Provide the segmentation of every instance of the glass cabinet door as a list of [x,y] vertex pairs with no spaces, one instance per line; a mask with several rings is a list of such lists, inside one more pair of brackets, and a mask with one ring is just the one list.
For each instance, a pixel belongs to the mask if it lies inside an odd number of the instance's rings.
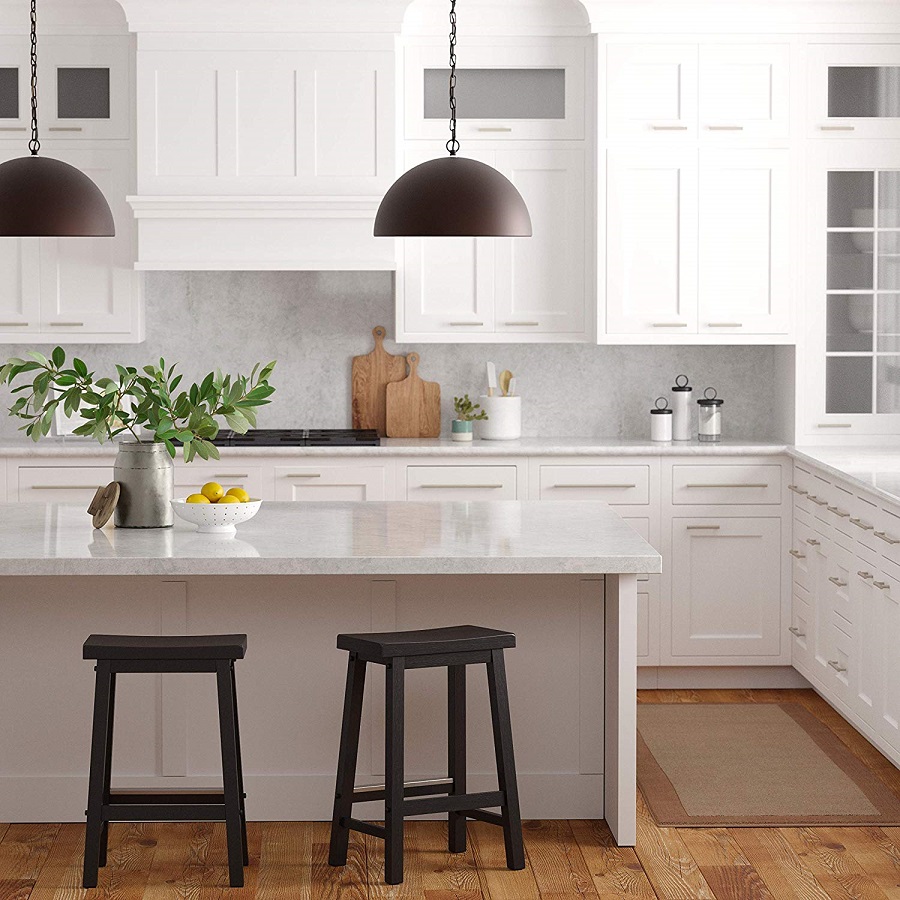
[[27,139],[30,117],[30,72],[27,54],[27,46],[20,35],[0,36],[0,140],[11,139]]

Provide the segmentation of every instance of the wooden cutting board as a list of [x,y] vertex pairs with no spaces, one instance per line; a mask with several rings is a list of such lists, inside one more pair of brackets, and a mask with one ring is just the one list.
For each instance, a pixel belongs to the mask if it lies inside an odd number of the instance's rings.
[[409,376],[402,381],[388,384],[386,389],[387,411],[387,433],[388,437],[409,438],[439,438],[441,429],[440,412],[440,385],[435,382],[423,381],[418,374],[419,355],[411,352],[406,358],[410,370]]
[[368,354],[354,357],[352,361],[351,381],[352,399],[352,428],[357,429],[375,429],[381,437],[386,435],[386,387],[389,383],[401,381],[406,377],[407,367],[406,359],[402,356],[389,354],[383,347],[386,330],[383,326],[376,326],[372,332],[375,342],[375,348]]

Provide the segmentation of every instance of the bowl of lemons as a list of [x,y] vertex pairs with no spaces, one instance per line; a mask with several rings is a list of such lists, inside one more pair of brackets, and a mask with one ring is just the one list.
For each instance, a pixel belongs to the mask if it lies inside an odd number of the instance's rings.
[[212,534],[235,534],[236,526],[254,517],[261,506],[261,500],[251,498],[245,489],[240,487],[225,488],[217,482],[209,482],[204,484],[199,493],[192,494],[185,498],[171,501],[174,512],[181,518],[198,526],[197,533]]

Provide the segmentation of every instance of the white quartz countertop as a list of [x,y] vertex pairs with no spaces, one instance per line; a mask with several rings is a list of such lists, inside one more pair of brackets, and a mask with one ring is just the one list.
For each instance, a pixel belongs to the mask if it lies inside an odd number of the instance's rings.
[[238,527],[237,536],[200,535],[192,525],[178,519],[172,529],[94,529],[82,506],[63,504],[1,504],[0,575],[259,575],[568,574],[660,573],[662,557],[603,502],[480,501],[476,502],[345,502],[323,503],[265,502],[256,517]]
[[[438,439],[383,439],[379,447],[222,447],[221,452],[225,458],[278,456],[292,458],[350,456],[354,457],[455,456],[462,459],[475,457],[544,456],[610,456],[623,455],[656,456],[680,455],[721,456],[776,455],[786,451],[784,443],[725,440],[719,443],[702,443],[696,440],[670,443],[610,438],[547,437],[543,438],[524,438],[514,441],[491,441],[477,440],[467,443]],[[7,439],[0,442],[0,457],[58,457],[69,458],[107,456],[114,458],[117,446],[113,443],[101,445],[93,441],[74,437],[48,437],[36,443],[26,439]]]
[[809,447],[801,446],[788,449],[789,455],[800,461],[807,461],[835,477],[849,481],[891,502],[900,502],[900,447],[850,447],[822,446]]

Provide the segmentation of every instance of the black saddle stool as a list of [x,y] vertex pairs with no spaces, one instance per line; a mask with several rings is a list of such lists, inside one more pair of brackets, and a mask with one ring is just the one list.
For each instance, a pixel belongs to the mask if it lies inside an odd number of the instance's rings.
[[[503,650],[515,646],[515,634],[471,625],[403,632],[338,635],[337,648],[349,651],[349,658],[329,856],[330,866],[346,865],[350,830],[357,830],[385,840],[385,882],[392,885],[403,882],[403,817],[448,812],[449,852],[460,853],[466,850],[466,818],[499,824],[504,831],[507,864],[510,869],[524,869],[525,863]],[[404,784],[404,678],[406,669],[448,667],[448,778],[433,781]],[[499,790],[479,793],[466,793],[466,665],[486,664],[487,670]],[[385,786],[355,788],[355,780],[366,667],[369,662],[385,666],[386,683],[385,756]],[[374,800],[385,800],[385,823],[384,828],[352,818],[353,803]],[[485,809],[500,806],[500,815]]]
[[[248,636],[242,634],[225,635],[149,636],[91,635],[83,645],[83,658],[97,660],[83,879],[84,888],[97,887],[98,868],[106,865],[109,821],[224,821],[226,825],[230,886],[240,888],[244,885],[243,866],[248,864],[246,825],[234,668],[234,661],[245,656]],[[223,792],[160,793],[110,790],[115,688],[117,673],[183,673],[206,672],[216,673],[223,768]]]

